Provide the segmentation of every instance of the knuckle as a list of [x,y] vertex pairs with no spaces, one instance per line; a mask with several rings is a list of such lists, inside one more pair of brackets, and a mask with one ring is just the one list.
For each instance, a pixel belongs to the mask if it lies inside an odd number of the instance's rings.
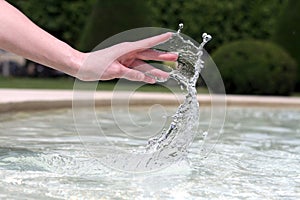
[[115,73],[116,77],[121,77],[124,73],[124,72],[123,68],[119,67],[115,69]]

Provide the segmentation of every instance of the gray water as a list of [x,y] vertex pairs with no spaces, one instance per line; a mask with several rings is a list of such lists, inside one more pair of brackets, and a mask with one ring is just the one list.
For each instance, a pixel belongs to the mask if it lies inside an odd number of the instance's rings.
[[[101,162],[89,155],[79,139],[75,129],[71,110],[57,110],[28,113],[24,112],[0,114],[0,199],[161,199],[300,199],[300,110],[293,109],[250,108],[229,108],[227,114],[227,120],[224,126],[224,132],[214,150],[204,160],[202,156],[201,147],[203,140],[202,134],[198,134],[188,151],[188,158],[161,171],[143,174],[122,173],[103,166]],[[110,109],[96,109],[98,119],[105,129],[109,130],[110,135],[101,141],[97,141],[98,145],[109,146],[108,140],[118,146],[134,147],[140,145],[144,145],[144,140],[133,139],[120,135],[116,126]],[[139,122],[147,122],[148,118],[144,113],[147,108],[132,108],[131,113]],[[201,114],[200,127],[206,127],[209,123],[209,108],[202,107]],[[168,110],[172,114],[177,108],[171,106]],[[84,127],[90,116],[86,116],[86,121],[81,122]],[[128,113],[124,109],[124,121]],[[90,136],[93,141],[93,135]]]

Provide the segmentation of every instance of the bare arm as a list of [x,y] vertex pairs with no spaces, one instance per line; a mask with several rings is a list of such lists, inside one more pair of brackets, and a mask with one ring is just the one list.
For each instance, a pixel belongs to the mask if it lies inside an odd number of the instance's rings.
[[0,0],[0,48],[15,53],[24,57],[42,64],[64,72],[73,76],[77,71],[79,67],[82,62],[83,57],[82,53],[78,52],[65,43],[57,39],[31,22],[30,20],[19,11],[4,0]]
[[[92,53],[83,53],[74,49],[67,44],[59,40],[37,26],[32,22],[23,14],[4,0],[0,0],[0,48],[17,54],[34,61],[76,77],[82,80],[106,80],[116,78],[124,78],[152,83],[156,82],[153,78],[146,76],[144,72],[152,72],[156,76],[160,76],[164,77],[168,76],[165,72],[155,69],[141,61],[149,59],[167,61],[176,61],[177,55],[169,53],[159,53],[147,50],[149,48],[167,40],[171,37],[171,33],[166,34],[128,44],[121,44],[102,50]],[[128,65],[132,65],[139,68],[134,69]]]

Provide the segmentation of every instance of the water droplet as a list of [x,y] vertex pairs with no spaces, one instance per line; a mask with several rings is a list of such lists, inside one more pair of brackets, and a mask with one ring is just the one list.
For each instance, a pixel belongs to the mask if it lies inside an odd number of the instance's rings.
[[181,32],[181,28],[182,30],[184,26],[183,23],[180,23],[178,27],[178,29],[177,33],[180,33]]
[[204,138],[208,135],[208,131],[207,133],[206,131],[202,133],[203,138]]
[[212,36],[206,33],[203,33],[202,36],[203,40],[199,47],[199,49],[202,49],[206,43],[210,41],[212,38]]
[[202,36],[204,42],[206,43],[212,39],[212,36],[206,33],[203,33]]
[[185,90],[183,85],[180,85],[180,88],[183,92]]

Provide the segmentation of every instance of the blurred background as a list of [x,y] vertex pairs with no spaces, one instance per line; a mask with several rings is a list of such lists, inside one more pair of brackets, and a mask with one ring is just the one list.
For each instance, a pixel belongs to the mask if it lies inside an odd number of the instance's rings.
[[[204,31],[213,36],[213,40],[207,45],[206,49],[211,55],[218,67],[223,78],[227,93],[234,94],[281,95],[300,95],[300,15],[300,0],[254,0],[250,1],[232,0],[191,0],[187,1],[181,0],[83,0],[63,0],[59,1],[47,0],[8,0],[38,25],[58,38],[66,42],[75,48],[84,51],[89,51],[105,39],[120,32],[133,28],[154,26],[172,29],[176,30],[179,23],[185,23],[183,32],[198,41],[202,40],[201,36]],[[59,72],[29,61],[7,52],[0,51],[0,88],[38,88],[73,89],[73,78]],[[101,89],[112,89],[114,81],[104,83],[108,86]],[[148,87],[155,88],[160,88],[156,85]]]

